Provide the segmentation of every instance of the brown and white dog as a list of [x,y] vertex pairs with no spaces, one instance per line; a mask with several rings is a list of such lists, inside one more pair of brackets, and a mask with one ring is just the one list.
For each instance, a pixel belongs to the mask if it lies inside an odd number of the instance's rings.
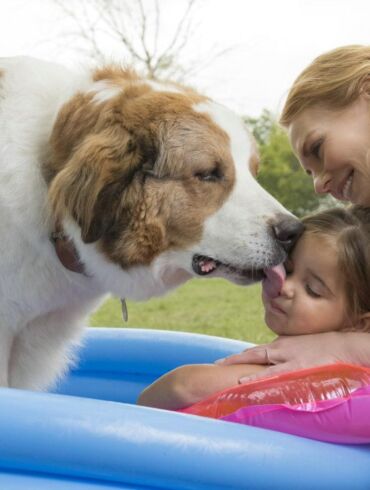
[[258,157],[252,140],[240,119],[225,108],[183,86],[148,81],[127,70],[112,67],[91,72],[75,73],[58,65],[29,58],[7,58],[0,61],[0,385],[43,390],[65,371],[71,356],[71,347],[80,337],[85,317],[108,292],[123,298],[141,300],[162,294],[195,276],[223,277],[239,284],[248,284],[262,278],[264,269],[281,262],[300,228],[298,222],[258,185],[255,178]]

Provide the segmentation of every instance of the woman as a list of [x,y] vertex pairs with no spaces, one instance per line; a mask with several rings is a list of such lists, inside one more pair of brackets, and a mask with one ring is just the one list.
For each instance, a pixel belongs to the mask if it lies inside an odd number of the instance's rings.
[[[287,130],[292,147],[305,171],[312,177],[316,193],[322,194],[329,193],[339,200],[370,206],[370,46],[345,46],[319,56],[302,72],[293,84],[282,112],[280,122]],[[243,378],[243,382],[262,377],[287,371],[340,361],[370,366],[370,333],[352,332],[329,332],[319,334],[289,337],[281,336],[269,344],[261,345],[218,362],[226,365],[238,363],[272,364],[274,365],[248,378]]]

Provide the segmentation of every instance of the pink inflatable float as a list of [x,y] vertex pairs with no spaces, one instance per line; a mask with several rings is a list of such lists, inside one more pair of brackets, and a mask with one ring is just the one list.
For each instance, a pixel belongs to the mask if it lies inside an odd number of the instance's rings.
[[324,366],[287,373],[240,385],[215,394],[204,400],[182,410],[185,413],[220,419],[279,431],[328,442],[356,444],[370,444],[370,368],[339,363],[332,365]]

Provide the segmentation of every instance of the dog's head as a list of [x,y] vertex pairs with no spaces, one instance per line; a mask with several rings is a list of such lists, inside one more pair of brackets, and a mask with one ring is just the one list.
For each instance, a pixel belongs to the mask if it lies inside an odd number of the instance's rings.
[[255,179],[258,163],[256,148],[241,120],[228,110],[191,90],[179,86],[147,81],[125,70],[108,69],[97,72],[90,89],[77,94],[62,107],[58,114],[51,137],[51,156],[44,170],[49,186],[49,199],[54,219],[64,225],[73,236],[82,257],[95,274],[102,274],[104,260],[126,271],[144,267],[165,290],[193,275],[221,276],[245,284],[261,278],[263,269],[279,262],[284,258],[284,241],[292,240],[293,232],[282,240],[277,231],[283,220],[292,231],[296,223],[277,202],[258,185]]

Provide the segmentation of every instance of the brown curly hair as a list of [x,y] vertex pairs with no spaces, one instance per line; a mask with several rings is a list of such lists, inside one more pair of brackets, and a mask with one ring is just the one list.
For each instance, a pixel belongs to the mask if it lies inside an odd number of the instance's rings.
[[370,208],[357,205],[353,205],[345,208],[336,208],[320,212],[306,217],[302,220],[305,227],[305,233],[310,233],[326,237],[335,245],[338,256],[338,266],[343,282],[347,303],[347,314],[350,326],[354,328],[360,316],[370,311]]

